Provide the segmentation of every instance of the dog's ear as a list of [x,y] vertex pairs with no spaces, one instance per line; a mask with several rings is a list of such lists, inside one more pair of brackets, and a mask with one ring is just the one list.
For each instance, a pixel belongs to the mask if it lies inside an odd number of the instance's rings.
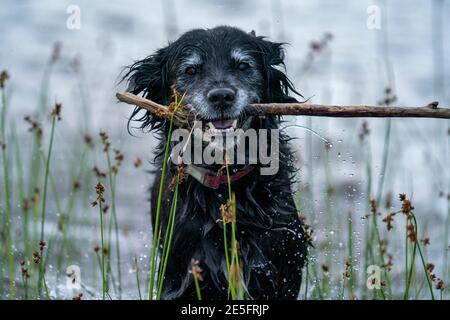
[[288,94],[292,92],[302,97],[302,95],[295,90],[294,86],[287,76],[285,72],[284,58],[285,58],[283,43],[272,42],[265,40],[261,37],[258,37],[260,42],[259,46],[262,53],[262,63],[264,82],[264,99],[267,102],[296,102],[297,100]]
[[[126,72],[122,79],[127,81],[127,91],[137,95],[140,94],[146,98],[164,105],[169,105],[170,93],[169,71],[168,60],[168,47],[157,50],[156,53],[134,63],[128,67]],[[160,128],[163,124],[164,120],[147,111],[143,116],[140,107],[136,107],[129,119],[129,125],[131,121],[137,121],[141,122],[140,128],[143,129],[149,128],[151,130]]]

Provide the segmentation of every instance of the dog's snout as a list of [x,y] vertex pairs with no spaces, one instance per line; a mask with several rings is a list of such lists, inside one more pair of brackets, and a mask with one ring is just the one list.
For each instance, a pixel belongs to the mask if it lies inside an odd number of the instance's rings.
[[215,106],[221,107],[225,107],[230,105],[234,102],[235,98],[235,94],[233,90],[229,88],[217,88],[210,90],[207,95],[207,98],[209,102]]

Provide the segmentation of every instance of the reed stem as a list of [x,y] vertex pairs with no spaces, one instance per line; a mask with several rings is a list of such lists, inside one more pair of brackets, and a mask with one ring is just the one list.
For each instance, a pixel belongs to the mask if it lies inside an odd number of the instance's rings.
[[168,136],[166,142],[160,182],[155,219],[155,225],[153,231],[154,236],[153,237],[151,260],[150,278],[149,285],[149,292],[148,296],[149,300],[153,300],[153,294],[154,284],[156,269],[156,252],[158,251],[158,247],[154,245],[158,242],[157,236],[158,234],[155,230],[159,230],[159,222],[161,210],[163,191],[165,179],[165,174],[168,160],[169,156],[170,143],[171,139],[174,120],[174,117],[183,100],[184,96],[183,94],[179,102],[176,102],[176,106],[173,112],[169,123],[169,127]]
[[6,243],[7,247],[6,252],[8,262],[10,293],[11,300],[14,300],[16,296],[15,283],[15,275],[14,258],[11,228],[12,230],[11,217],[11,197],[9,175],[9,171],[8,156],[6,150],[6,128],[5,126],[7,107],[5,88],[2,85],[1,92],[2,108],[0,118],[0,130],[1,134],[0,139],[0,148],[2,151],[3,173],[4,183],[5,205],[5,212],[4,231],[6,234]]
[[[53,113],[52,117],[51,132],[48,152],[46,160],[45,174],[44,179],[43,195],[42,202],[41,218],[41,222],[40,241],[44,241],[45,231],[46,209],[46,203],[48,182],[50,167],[50,163],[53,145],[54,136],[56,123],[57,119],[57,115]],[[42,257],[39,271],[38,292],[39,296],[41,292],[42,279],[43,281],[45,270],[45,265],[43,257]],[[44,252],[42,249],[42,254]]]
[[159,285],[157,295],[157,299],[160,299],[162,291],[168,259],[170,251],[170,248],[172,240],[175,222],[176,216],[177,205],[180,176],[178,174],[174,193],[172,203],[171,210],[169,215],[169,219],[165,237],[163,252],[162,259],[163,258],[161,271],[159,276],[160,280],[159,281]]
[[102,300],[105,300],[107,287],[106,289],[106,279],[105,274],[106,276],[105,265],[105,254],[104,237],[103,216],[103,210],[102,201],[99,201],[99,205],[100,225],[101,245],[101,251],[102,249],[101,256],[101,262],[102,282]]

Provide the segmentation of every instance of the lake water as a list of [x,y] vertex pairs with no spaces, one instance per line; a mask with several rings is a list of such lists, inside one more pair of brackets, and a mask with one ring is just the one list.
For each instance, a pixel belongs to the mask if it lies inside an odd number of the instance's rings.
[[[123,67],[150,54],[189,29],[231,25],[266,36],[273,40],[286,42],[288,74],[299,91],[315,103],[334,104],[361,104],[374,105],[383,98],[385,87],[390,86],[398,98],[396,105],[423,106],[436,99],[446,106],[450,105],[449,77],[450,73],[450,48],[449,41],[450,2],[410,0],[384,1],[301,1],[289,0],[239,1],[235,0],[185,1],[25,1],[3,0],[0,11],[0,69],[7,69],[11,76],[9,83],[10,104],[9,117],[16,125],[24,150],[31,146],[30,136],[22,120],[25,115],[36,113],[44,69],[55,42],[61,43],[61,56],[52,71],[48,93],[49,106],[54,100],[63,102],[63,121],[57,130],[53,162],[55,182],[63,203],[69,199],[70,178],[67,172],[67,164],[76,161],[82,147],[81,138],[86,131],[96,137],[99,130],[105,130],[110,134],[113,145],[124,151],[126,159],[118,179],[117,196],[125,298],[137,298],[132,261],[137,256],[142,270],[147,270],[147,261],[151,248],[147,190],[152,178],[144,171],[150,168],[151,153],[155,143],[152,135],[133,131],[135,136],[129,135],[125,126],[131,107],[116,103],[115,92],[123,89],[123,85],[117,85],[118,75]],[[293,142],[299,156],[301,190],[313,190],[303,204],[305,212],[313,221],[318,239],[329,237],[336,243],[335,251],[329,252],[340,265],[347,212],[352,211],[356,221],[367,212],[366,175],[366,154],[359,141],[358,135],[363,119],[289,119],[297,124],[310,127],[329,140],[334,146],[327,152],[322,141],[301,128],[291,128],[289,132],[300,139]],[[398,119],[393,121],[383,195],[405,193],[413,199],[421,227],[433,242],[427,251],[441,275],[443,246],[450,241],[443,238],[445,218],[447,213],[450,175],[449,120]],[[61,265],[82,264],[82,274],[91,279],[92,249],[98,242],[96,211],[80,204],[70,236],[77,244],[82,261],[74,260],[64,261]],[[375,192],[380,177],[386,120],[369,120],[373,175]],[[331,177],[336,190],[336,229],[323,229],[326,179]],[[74,293],[65,291],[65,280],[57,279],[56,261],[49,268],[49,281],[62,281],[52,286],[52,296],[69,297]],[[325,50],[310,60],[309,56],[311,40],[321,40],[326,32],[334,36]],[[57,210],[50,200],[47,231],[50,236],[56,233]],[[80,12],[80,29],[70,29],[67,24],[74,8]],[[369,29],[366,21],[380,9],[380,29]],[[105,168],[105,163],[100,152],[88,160]],[[143,168],[135,169],[132,161],[138,157],[144,161]],[[393,236],[394,255],[403,249]],[[362,236],[358,235],[356,251],[360,254]],[[331,171],[331,176],[324,175],[327,164]],[[15,214],[14,223],[20,228],[19,218]],[[395,209],[400,203],[394,200]]]

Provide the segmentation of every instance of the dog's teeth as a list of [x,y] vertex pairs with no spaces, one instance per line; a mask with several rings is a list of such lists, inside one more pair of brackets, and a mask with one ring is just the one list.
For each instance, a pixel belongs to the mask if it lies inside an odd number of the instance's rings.
[[236,128],[237,127],[237,123],[238,121],[239,120],[235,119],[232,124],[232,128]]
[[207,124],[211,130],[215,130],[215,127],[213,123],[212,122],[208,122]]

